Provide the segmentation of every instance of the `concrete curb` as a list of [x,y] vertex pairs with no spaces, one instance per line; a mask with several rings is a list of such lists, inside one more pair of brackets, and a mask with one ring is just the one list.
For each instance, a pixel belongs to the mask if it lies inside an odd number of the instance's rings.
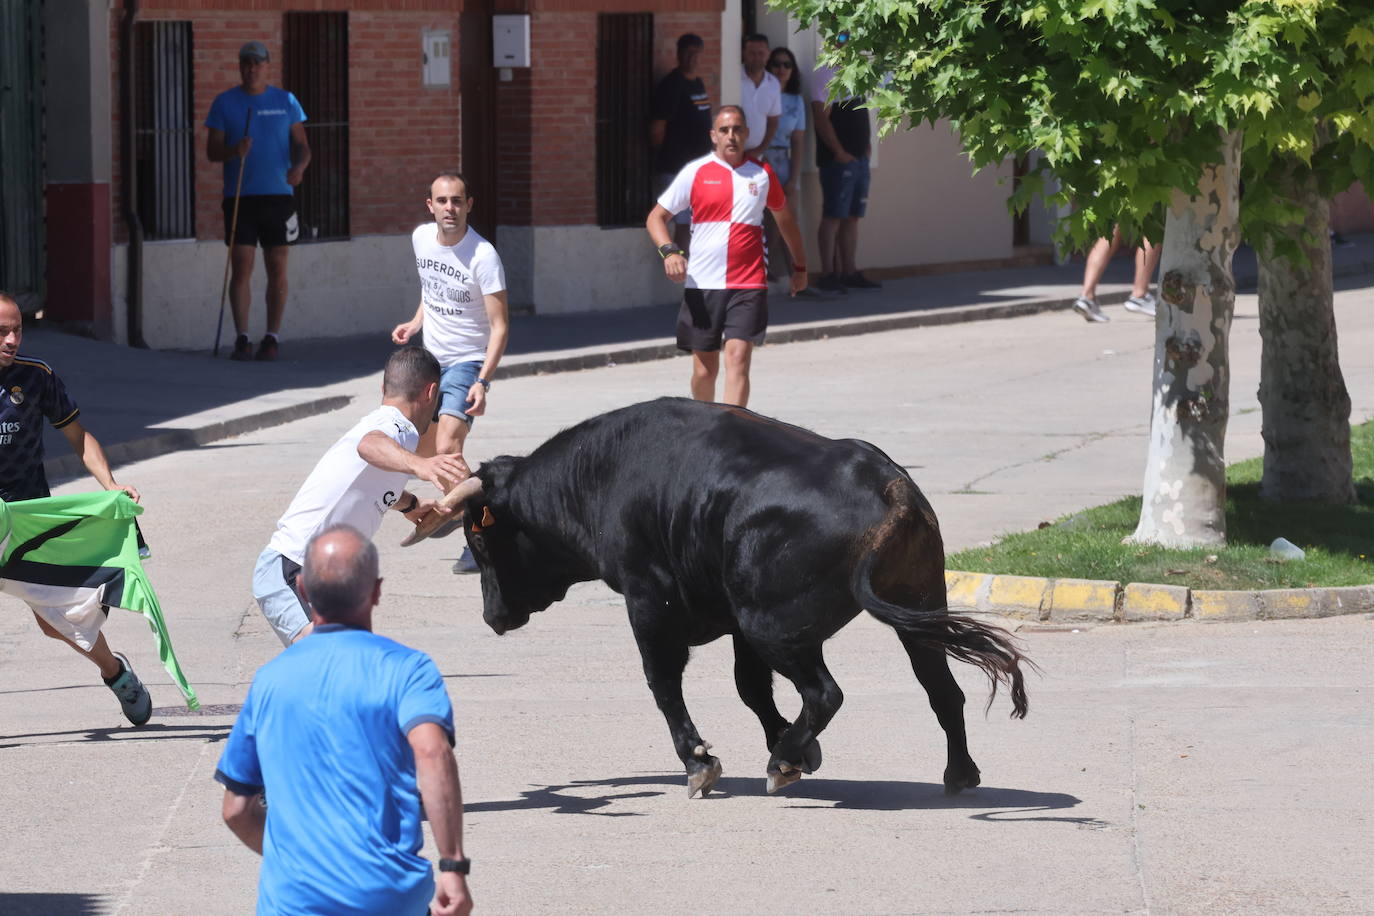
[[1123,623],[1189,620],[1210,621],[1247,621],[1314,618],[1374,612],[1374,585],[1325,588],[1236,591],[1203,590],[1180,586],[1064,578],[1045,578],[946,571],[948,605],[1037,623],[1068,624]]
[[[163,455],[174,451],[194,448],[211,442],[339,409],[350,403],[352,399],[349,395],[333,395],[261,411],[199,427],[171,429],[145,437],[104,446],[105,455],[112,467]],[[49,480],[65,479],[86,474],[85,467],[76,454],[67,454],[45,460],[44,467]]]
[[[902,329],[1016,317],[1069,308],[1073,299],[1047,299],[986,306],[966,306],[899,313],[864,319],[842,319],[781,327],[769,332],[768,343],[779,344]],[[337,395],[281,406],[202,426],[174,429],[104,447],[112,467],[150,458],[339,409],[352,401],[348,395]],[[590,348],[577,352],[547,356],[539,354],[509,358],[501,365],[500,378],[504,380],[672,358],[683,354],[672,340],[655,340],[617,346]],[[86,470],[74,453],[48,458],[43,465],[51,482],[83,475]],[[1102,296],[1100,301],[1109,304],[1125,300],[1125,293]]]
[[[768,332],[768,343],[781,344],[906,329],[1018,317],[1071,308],[1072,296],[987,305],[956,306],[853,319],[840,319],[776,327]],[[200,427],[175,429],[106,447],[107,458],[115,465],[141,460],[342,408],[351,400],[348,396],[319,397],[299,404],[273,408]],[[589,348],[573,353],[508,358],[501,367],[500,378],[511,379],[664,359],[682,355],[672,340],[660,339],[615,346]],[[44,461],[50,480],[60,480],[84,474],[84,467],[75,455],[62,455]],[[1360,260],[1334,268],[1334,278],[1374,272],[1374,261]],[[1099,302],[1110,305],[1126,301],[1127,292],[1099,295]],[[1255,278],[1237,275],[1237,285],[1253,284]]]

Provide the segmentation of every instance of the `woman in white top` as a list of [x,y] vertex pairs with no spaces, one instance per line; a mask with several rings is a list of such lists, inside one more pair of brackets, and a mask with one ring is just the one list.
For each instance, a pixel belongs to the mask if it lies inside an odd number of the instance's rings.
[[[780,118],[770,145],[765,152],[765,159],[777,175],[784,187],[784,191],[795,214],[797,210],[801,159],[806,127],[806,108],[800,76],[795,57],[787,47],[780,46],[772,50],[766,68],[782,85]],[[787,279],[791,274],[791,258],[780,238],[776,225],[770,218],[765,223],[767,236],[766,243],[770,255],[776,251],[781,256],[775,259],[770,256],[769,277]]]

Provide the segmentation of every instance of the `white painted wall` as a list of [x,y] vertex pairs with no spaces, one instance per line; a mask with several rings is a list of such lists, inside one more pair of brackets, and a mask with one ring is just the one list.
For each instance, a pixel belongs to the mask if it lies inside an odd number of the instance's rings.
[[[418,302],[419,288],[409,235],[359,237],[351,240],[294,246],[290,258],[290,292],[282,330],[282,339],[342,336],[389,331],[395,324],[412,316]],[[214,343],[225,264],[225,247],[222,241],[172,241],[144,243],[143,331],[146,342],[155,349],[210,349]],[[113,247],[114,327],[120,343],[126,342],[126,245]],[[256,341],[266,332],[265,272],[260,253],[254,272],[249,334]],[[223,341],[232,346],[233,328],[226,302]]]
[[606,229],[587,226],[499,226],[495,243],[505,265],[512,306],[533,306],[538,314],[578,313],[677,302],[681,296],[681,287],[666,280],[660,260],[644,227]]

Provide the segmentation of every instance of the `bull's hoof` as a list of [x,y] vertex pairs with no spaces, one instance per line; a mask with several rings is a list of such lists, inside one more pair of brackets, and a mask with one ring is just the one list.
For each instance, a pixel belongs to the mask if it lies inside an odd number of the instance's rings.
[[958,766],[952,765],[948,766],[944,774],[944,790],[946,795],[954,795],[959,793],[964,789],[970,789],[978,786],[981,782],[979,769],[970,759],[964,766]]
[[809,776],[820,768],[822,761],[822,754],[820,745],[817,740],[813,740],[803,749],[803,758],[802,771]]
[[689,767],[688,774],[688,783],[689,799],[694,797],[699,793],[704,799],[714,787],[722,774],[723,770],[719,759],[711,756],[705,756],[693,767]]
[[770,770],[767,775],[767,783],[766,788],[767,794],[774,794],[783,788],[799,780],[803,774],[802,770],[795,768],[784,762],[780,762],[778,771]]

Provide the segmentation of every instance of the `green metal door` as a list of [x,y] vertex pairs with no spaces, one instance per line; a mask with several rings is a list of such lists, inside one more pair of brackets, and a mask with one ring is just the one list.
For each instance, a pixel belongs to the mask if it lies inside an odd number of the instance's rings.
[[43,27],[44,3],[40,0],[0,0],[0,288],[16,298],[25,312],[40,309],[44,292],[43,121]]

